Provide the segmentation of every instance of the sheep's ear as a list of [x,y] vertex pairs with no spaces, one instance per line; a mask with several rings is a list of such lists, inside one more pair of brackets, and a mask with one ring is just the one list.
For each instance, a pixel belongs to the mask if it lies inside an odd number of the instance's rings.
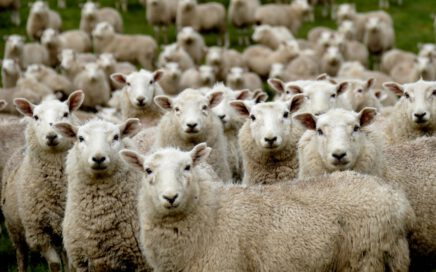
[[122,139],[123,138],[126,137],[132,137],[138,133],[141,129],[141,124],[139,119],[137,118],[128,118],[125,122],[119,125],[118,126],[120,130]]
[[388,97],[388,95],[386,93],[381,90],[378,90],[374,92],[374,96],[380,101],[382,102],[383,101],[387,99]]
[[316,118],[313,114],[309,113],[302,113],[294,116],[294,119],[298,120],[302,125],[308,129],[313,130],[317,129],[316,128]]
[[275,78],[270,78],[272,79],[268,79],[268,85],[274,90],[280,93],[284,93],[285,91],[285,83],[279,79]]
[[6,107],[8,103],[4,100],[0,100],[0,110],[2,110]]
[[336,89],[336,92],[338,96],[342,94],[347,90],[348,86],[348,82],[344,81],[346,82],[343,82],[339,83]]
[[85,96],[83,91],[82,90],[78,90],[72,93],[71,93],[66,102],[67,106],[68,105],[70,112],[78,110],[82,104],[84,100]]
[[369,90],[374,87],[376,79],[374,78],[369,78],[366,82],[366,89]]
[[245,100],[249,98],[250,96],[250,91],[247,89],[243,89],[245,90],[235,91],[236,95],[236,100]]
[[110,76],[110,77],[112,80],[112,81],[117,83],[124,84],[126,83],[126,76],[124,74],[120,73],[115,73]]
[[291,101],[287,102],[289,103],[289,110],[292,114],[293,113],[299,110],[303,104],[305,100],[305,95],[303,94],[297,94],[292,97]]
[[159,106],[162,109],[166,111],[170,111],[172,108],[172,100],[169,96],[163,95],[158,95],[160,96],[156,96],[154,99],[155,104]]
[[14,104],[19,112],[25,116],[32,117],[33,115],[33,110],[35,107],[35,105],[34,105],[26,99],[24,98],[17,98],[15,99],[14,100]]
[[254,103],[257,104],[267,101],[268,97],[268,95],[260,89],[258,89],[257,91],[256,89],[254,96],[253,95],[254,101]]
[[127,164],[133,168],[142,171],[144,171],[144,157],[141,155],[131,150],[125,149],[124,149],[120,151],[119,154],[121,157],[126,163]]
[[194,166],[201,162],[205,161],[208,157],[212,149],[213,148],[208,147],[206,143],[201,143],[197,145],[196,145],[190,152],[193,163]]
[[303,89],[300,86],[296,85],[289,85],[285,87],[290,90],[293,94],[299,94],[303,93]]
[[216,91],[212,92],[207,95],[209,102],[209,108],[212,108],[220,104],[223,99],[223,92],[219,91]]
[[374,108],[368,107],[366,107],[362,109],[359,114],[360,122],[361,127],[364,127],[370,124],[375,120],[375,116],[377,115],[377,110]]
[[66,122],[59,122],[54,125],[54,127],[63,137],[70,138],[76,138],[77,136],[77,134],[78,128],[70,123]]
[[249,117],[250,113],[250,107],[245,102],[240,100],[235,100],[237,101],[232,101],[230,102],[230,106],[237,111],[240,116],[245,117]]
[[327,75],[329,74],[324,73],[319,75],[318,76],[316,79],[318,81],[328,80],[331,78]]
[[383,87],[391,91],[396,94],[396,95],[401,96],[404,94],[404,90],[402,86],[399,84],[395,82],[387,82],[383,84]]
[[153,79],[155,82],[159,81],[162,77],[164,73],[164,71],[162,70],[158,70],[154,72],[153,75]]

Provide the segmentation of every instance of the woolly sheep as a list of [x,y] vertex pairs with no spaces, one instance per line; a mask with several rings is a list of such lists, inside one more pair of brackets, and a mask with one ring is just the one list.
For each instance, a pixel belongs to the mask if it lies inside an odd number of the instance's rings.
[[184,72],[181,77],[180,82],[180,87],[182,90],[188,88],[193,88],[210,87],[214,84],[216,80],[215,75],[215,70],[213,66],[203,65],[194,69],[190,69]]
[[20,77],[21,73],[21,70],[18,63],[15,60],[6,58],[1,61],[1,69],[2,84],[3,88],[10,88],[15,87],[17,82]]
[[237,90],[247,89],[253,91],[257,89],[262,89],[263,87],[262,81],[258,75],[257,74],[245,71],[243,68],[239,67],[232,67],[229,72],[226,79],[226,84],[231,88]]
[[386,51],[394,47],[395,43],[395,35],[394,31],[393,26],[386,23],[377,17],[374,17],[369,19],[365,26],[364,38],[363,39],[364,44],[368,47],[369,52],[373,54],[381,54]]
[[294,125],[291,120],[292,114],[298,110],[304,101],[304,95],[296,95],[290,101],[284,102],[279,101],[262,103],[253,106],[244,101],[234,101],[229,104],[243,117],[248,119],[239,131],[238,141],[243,160],[243,167],[244,171],[243,184],[249,185],[256,184],[270,184],[288,180],[296,177],[298,168],[296,149],[297,142],[302,132],[300,128]]
[[181,91],[180,86],[180,81],[182,73],[178,63],[173,62],[169,62],[164,65],[163,70],[162,68],[163,73],[162,77],[159,82],[165,94],[170,95],[176,95]]
[[228,73],[232,67],[245,67],[245,61],[242,55],[238,51],[231,49],[227,49],[220,47],[209,47],[206,57],[206,64],[216,68],[216,76],[219,81],[224,81]]
[[[359,175],[351,172],[339,173],[325,177],[302,180],[297,184],[284,183],[268,186],[219,185],[213,182],[213,178],[198,165],[206,159],[211,149],[202,143],[189,152],[169,148],[161,150],[148,157],[126,150],[121,151],[124,160],[143,173],[138,202],[138,209],[140,224],[140,239],[143,253],[153,268],[159,271],[177,271],[185,269],[192,271],[252,271],[260,268],[266,271],[281,271],[364,270],[383,270],[386,266],[399,271],[408,271],[409,257],[406,235],[413,222],[414,214],[403,192],[383,183],[379,178]],[[310,182],[310,187],[303,181]],[[386,258],[386,253],[393,258]]]
[[385,134],[387,143],[391,144],[395,143],[399,143],[412,140],[418,137],[426,135],[433,135],[436,130],[436,83],[433,81],[427,81],[419,80],[419,81],[402,85],[394,82],[384,83],[384,87],[401,97],[395,106],[393,111],[386,122],[381,124],[384,127],[381,127]]
[[375,79],[371,78],[365,81],[356,79],[355,80],[349,79],[345,80],[348,82],[348,87],[346,91],[341,95],[339,97],[341,101],[340,103],[343,108],[357,112],[361,111],[363,108],[368,107],[376,108],[379,111],[382,107],[379,100],[376,96],[374,89]]
[[261,25],[259,26],[255,26],[253,35],[252,36],[252,40],[255,42],[268,47],[274,50],[278,48],[281,43],[289,41],[295,39],[291,32],[287,28],[282,26],[277,26]]
[[191,27],[184,27],[177,33],[177,44],[184,49],[191,57],[195,64],[199,65],[201,63],[205,56],[207,49],[205,42],[202,36]]
[[217,41],[223,45],[227,45],[226,30],[226,11],[224,5],[220,3],[214,2],[199,4],[198,5],[197,0],[179,0],[177,10],[176,21],[177,29],[181,29],[182,27],[189,26],[193,27],[198,32],[216,30],[220,33],[220,39]]
[[21,97],[29,100],[33,103],[38,103],[45,97],[54,94],[54,90],[49,86],[47,86],[44,82],[39,80],[35,77],[31,76],[22,76],[17,82],[16,88],[20,94],[14,94],[15,98]]
[[388,74],[398,65],[405,62],[411,63],[415,60],[416,56],[416,55],[410,52],[405,51],[398,49],[391,49],[383,54],[381,62],[380,70],[385,73]]
[[195,67],[195,64],[193,60],[187,52],[180,46],[175,43],[170,45],[164,46],[162,51],[159,56],[158,61],[158,67],[162,68],[163,67],[168,63],[170,62],[174,62],[178,64],[182,72]]
[[43,46],[37,43],[24,43],[24,37],[19,35],[11,35],[7,37],[5,47],[4,58],[16,59],[19,63],[21,68],[25,69],[32,64],[40,64],[49,65],[49,57],[47,49]]
[[354,40],[356,40],[357,36],[357,32],[356,27],[354,22],[350,20],[343,20],[339,25],[337,30],[339,34],[343,35],[345,39],[349,41]]
[[[320,74],[320,68],[319,61],[316,56],[315,52],[311,50],[306,50],[299,53],[297,57],[296,57],[285,67],[283,72],[284,76],[283,75],[284,80],[310,79],[314,78]],[[271,71],[273,68],[271,66]]]
[[336,76],[344,59],[338,47],[329,47],[325,52],[322,57],[321,62],[321,68],[322,72],[326,73],[331,76]]
[[25,154],[21,149],[17,151],[22,159],[12,163],[15,168],[8,170],[10,175],[3,177],[3,187],[2,206],[8,231],[17,251],[17,260],[18,266],[26,271],[27,257],[27,246],[33,250],[39,251],[45,258],[51,271],[61,271],[62,262],[61,257],[62,252],[58,250],[62,245],[62,226],[66,197],[67,181],[64,172],[64,159],[68,150],[72,145],[72,140],[62,137],[54,130],[52,124],[58,121],[74,120],[72,113],[79,108],[83,100],[83,92],[78,91],[71,94],[67,101],[47,100],[36,106],[25,99],[15,99],[14,102],[18,110],[27,118]]
[[109,23],[103,22],[96,25],[92,33],[95,51],[99,54],[104,53],[112,53],[118,61],[128,61],[134,63],[138,63],[145,69],[149,70],[153,69],[155,57],[156,57],[157,45],[154,39],[146,35],[129,35],[117,34]]
[[1,0],[0,3],[0,9],[4,10],[5,9],[10,9],[11,11],[11,21],[15,26],[19,26],[21,21],[20,18],[20,14],[19,10],[21,5],[21,1],[19,0]]
[[84,63],[83,63],[79,60],[78,59],[77,54],[71,49],[63,49],[60,54],[59,57],[61,74],[68,78],[71,82],[72,82],[77,75],[82,71],[84,67]]
[[138,242],[139,231],[138,216],[136,210],[136,200],[139,182],[139,175],[137,171],[132,171],[121,159],[117,152],[126,147],[126,140],[140,130],[140,123],[138,119],[128,119],[119,125],[99,120],[92,120],[82,126],[78,127],[66,122],[58,123],[54,126],[66,138],[76,140],[66,159],[66,174],[68,178],[67,198],[63,223],[63,243],[72,266],[79,271],[85,271],[89,269],[97,271],[151,271],[142,256]]
[[152,72],[141,69],[140,71],[132,73],[128,75],[117,73],[111,75],[111,79],[123,85],[122,93],[120,98],[121,114],[123,119],[135,117],[140,119],[144,127],[156,126],[163,114],[162,110],[153,102],[155,97],[163,94],[163,91],[159,84],[159,82],[163,74],[163,71],[159,70]]
[[136,67],[132,64],[128,62],[117,62],[113,54],[109,53],[102,53],[104,54],[100,54],[99,59],[98,57],[97,63],[104,71],[108,80],[110,83],[112,90],[117,90],[122,88],[122,85],[110,80],[110,76],[115,73],[122,73],[128,75],[133,72],[137,71]]
[[223,127],[221,122],[217,116],[211,110],[222,101],[223,93],[218,91],[209,93],[205,95],[198,90],[192,89],[186,89],[174,98],[166,96],[159,96],[155,97],[155,103],[167,112],[162,118],[158,126],[156,147],[166,147],[170,146],[177,147],[183,150],[188,150],[198,143],[206,142],[215,148],[208,160],[208,162],[221,179],[226,182],[230,180],[231,174],[227,159],[227,142],[223,132]]
[[39,40],[41,36],[43,31],[48,28],[52,28],[56,30],[60,30],[62,26],[62,21],[60,15],[56,12],[50,9],[47,3],[42,1],[37,1],[32,4],[31,8],[30,13],[27,20],[26,30],[28,37],[34,40]]
[[84,68],[75,78],[73,82],[74,88],[83,90],[85,94],[85,98],[83,104],[84,108],[91,109],[98,105],[106,105],[110,98],[111,89],[110,88],[109,83],[103,70],[95,63],[86,63]]
[[82,5],[80,24],[80,30],[84,31],[90,35],[98,23],[102,22],[106,22],[110,24],[117,33],[123,33],[123,23],[122,18],[119,12],[112,8],[106,7],[102,8],[98,8],[98,4],[91,2],[87,2]]
[[407,83],[414,82],[420,79],[431,81],[436,79],[436,67],[431,59],[424,57],[417,57],[414,61],[409,63],[405,62],[399,64],[393,68],[390,74],[393,80],[394,81],[400,83]]
[[275,97],[274,100],[278,100],[287,101],[292,98],[295,94],[302,93],[303,93],[303,88],[314,83],[314,80],[301,80],[289,81],[285,82],[278,78],[270,78],[267,82],[270,88],[275,91],[278,96]]
[[254,14],[256,10],[260,5],[260,0],[231,0],[229,4],[228,17],[231,24],[235,27],[237,31],[238,41],[239,45],[243,44],[244,41],[248,46],[249,42],[249,39],[247,35],[248,30],[255,22]]
[[56,92],[60,92],[70,94],[72,90],[72,85],[70,81],[65,77],[59,74],[53,69],[49,67],[43,65],[39,65],[33,64],[35,65],[30,65],[24,74],[24,78],[31,78],[47,86],[52,90]]
[[178,2],[178,0],[146,0],[146,14],[147,22],[154,27],[154,31],[157,37],[162,34],[164,38],[165,43],[167,43],[168,37],[168,28],[171,24],[171,23],[175,22]]

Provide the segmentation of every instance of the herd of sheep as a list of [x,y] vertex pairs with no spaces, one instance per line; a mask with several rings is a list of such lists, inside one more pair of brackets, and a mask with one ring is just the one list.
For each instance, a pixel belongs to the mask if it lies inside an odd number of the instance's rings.
[[[146,17],[156,36],[123,34],[124,25],[119,11],[90,2],[82,4],[80,29],[61,32],[63,19],[42,0],[32,4],[26,27],[28,39],[19,35],[7,36],[1,72],[3,85],[0,91],[0,205],[9,236],[16,251],[18,271],[27,271],[29,250],[38,252],[46,259],[50,271],[407,271],[425,271],[436,267],[436,44],[421,44],[418,55],[395,48],[395,36],[392,17],[385,11],[358,12],[354,4],[343,4],[333,7],[331,1],[296,0],[285,4],[261,4],[259,0],[231,0],[229,7],[213,2],[199,4],[196,0],[145,0]],[[325,4],[327,12],[331,7],[339,28],[314,27],[304,40],[293,37],[304,22],[314,20],[313,2]],[[229,48],[228,22],[238,29],[238,44],[247,46],[242,53]],[[217,46],[207,47],[202,34],[209,31],[218,31]],[[168,26],[177,25],[177,42],[168,45]],[[0,0],[0,6],[20,7],[17,1]],[[271,99],[263,89],[265,82],[276,93]],[[127,1],[117,1],[118,8],[128,10]],[[19,16],[13,11],[12,22],[19,24]],[[371,55],[376,69],[368,69]],[[381,0],[381,7],[389,7],[389,1]],[[65,1],[59,0],[58,7],[65,7]]]

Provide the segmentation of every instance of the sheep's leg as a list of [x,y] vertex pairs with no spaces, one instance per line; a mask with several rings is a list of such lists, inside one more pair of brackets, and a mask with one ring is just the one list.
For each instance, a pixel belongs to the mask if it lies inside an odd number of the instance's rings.
[[29,250],[27,245],[25,241],[23,241],[21,242],[16,244],[16,257],[18,269],[18,272],[25,272],[27,271],[28,263],[28,254]]
[[47,249],[43,250],[42,254],[46,260],[48,264],[49,268],[51,272],[61,272],[61,259],[56,251],[53,246],[49,245]]
[[11,20],[14,25],[19,26],[20,24],[20,14],[18,8],[17,10],[13,10],[11,16]]
[[249,35],[250,33],[249,28],[245,28],[244,30],[245,34],[244,33],[245,41],[246,46],[249,46],[250,44],[250,35]]
[[58,8],[65,8],[66,7],[66,3],[65,0],[58,0]]

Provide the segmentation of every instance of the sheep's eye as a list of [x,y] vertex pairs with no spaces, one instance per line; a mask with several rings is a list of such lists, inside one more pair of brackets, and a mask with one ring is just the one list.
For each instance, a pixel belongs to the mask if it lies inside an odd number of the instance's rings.
[[408,100],[410,97],[411,96],[407,93],[405,93],[404,95]]
[[336,94],[333,94],[329,97],[334,98],[336,97]]
[[153,172],[150,168],[146,168],[145,170],[148,175],[152,174]]
[[250,115],[251,120],[254,121],[256,120],[256,117],[254,115]]
[[177,112],[179,112],[181,110],[177,107],[176,106],[174,110]]
[[433,91],[432,95],[436,96],[436,90],[433,90]]
[[118,141],[119,139],[119,135],[115,135],[113,139],[114,141]]
[[288,118],[289,112],[285,112],[283,115],[283,118]]
[[39,118],[36,114],[34,117],[33,115],[34,120],[39,120]]
[[356,127],[355,125],[353,131],[356,132],[360,130],[360,128],[357,124]]
[[68,118],[69,114],[68,112],[65,112],[63,115],[64,118]]
[[205,105],[202,107],[202,110],[207,110],[208,107]]
[[191,167],[190,165],[186,165],[184,169],[186,171],[190,171]]
[[126,83],[127,86],[131,86],[131,83],[129,82]]
[[323,131],[321,129],[317,129],[318,136],[319,135],[324,135]]
[[362,93],[364,91],[362,89],[358,89],[357,91],[358,93]]
[[84,142],[84,138],[81,136],[78,137],[79,141],[80,142]]
[[151,79],[149,83],[150,85],[154,83],[153,79],[152,81]]
[[291,92],[287,90],[287,91],[284,92],[289,95],[290,93]]

